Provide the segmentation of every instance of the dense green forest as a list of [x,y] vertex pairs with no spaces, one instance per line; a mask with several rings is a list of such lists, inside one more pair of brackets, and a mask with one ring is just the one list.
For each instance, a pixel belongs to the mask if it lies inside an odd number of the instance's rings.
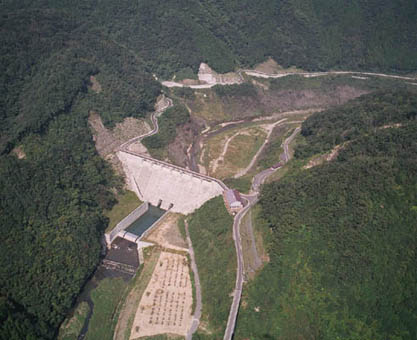
[[[113,176],[109,166],[97,155],[87,123],[88,112],[82,103],[82,98],[77,98],[70,112],[56,118],[50,123],[46,132],[41,136],[33,134],[25,138],[22,142],[25,158],[19,159],[12,155],[2,156],[0,160],[0,223],[1,227],[0,242],[0,290],[2,307],[8,310],[8,321],[1,325],[1,338],[22,339],[26,332],[21,325],[32,324],[39,338],[51,338],[79,292],[80,288],[97,265],[100,249],[100,238],[107,222],[101,211],[112,206],[115,200],[108,190],[109,186],[117,186],[118,182]],[[15,310],[19,318],[25,318],[23,324],[18,324],[14,318]]]
[[[144,0],[132,1],[89,0],[78,2],[63,0],[5,0],[0,3],[0,157],[0,324],[1,337],[7,339],[53,338],[57,328],[85,281],[97,265],[100,247],[99,241],[107,222],[102,210],[110,208],[115,201],[109,189],[119,184],[107,166],[97,155],[87,121],[89,111],[93,110],[99,113],[108,128],[128,116],[144,117],[151,111],[161,88],[155,77],[169,78],[177,73],[179,78],[196,73],[200,62],[206,62],[217,71],[224,72],[263,61],[268,56],[272,56],[283,66],[293,65],[310,70],[342,68],[407,72],[417,70],[417,5],[414,0],[382,1],[330,1],[316,0],[214,1],[181,0],[177,1]],[[101,91],[94,90],[90,81],[92,75],[100,85]]]
[[416,339],[417,293],[415,288],[417,280],[417,177],[417,104],[414,94],[400,91],[368,95],[337,109],[314,114],[303,125],[303,133],[309,144],[297,147],[298,157],[301,159],[319,151],[328,151],[336,143],[349,139],[334,161],[298,173],[265,186],[261,198],[262,217],[271,233],[269,248],[270,261],[253,281],[248,284],[244,308],[239,316],[237,338],[274,339],[316,338],[325,339]]
[[185,124],[190,121],[190,115],[187,109],[184,105],[178,104],[174,106],[167,109],[158,119],[159,133],[143,139],[143,143],[148,149],[152,154],[168,146],[168,144],[172,143],[177,135],[177,127],[181,126]]

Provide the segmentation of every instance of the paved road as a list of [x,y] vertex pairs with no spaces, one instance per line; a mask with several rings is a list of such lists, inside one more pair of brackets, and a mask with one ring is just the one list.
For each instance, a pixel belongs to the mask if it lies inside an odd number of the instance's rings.
[[345,71],[339,71],[317,72],[299,72],[277,73],[273,74],[252,70],[243,70],[241,71],[251,76],[263,78],[279,78],[294,75],[301,75],[305,77],[314,77],[328,75],[358,75],[373,76],[391,78],[396,79],[416,81],[417,77],[411,77],[392,75],[388,74],[367,72]]
[[289,161],[290,157],[289,149],[289,145],[293,140],[297,134],[297,133],[301,131],[301,127],[297,127],[291,135],[291,136],[286,139],[283,144],[284,152],[284,161],[285,163]]
[[[210,84],[190,85],[184,85],[184,84],[172,81],[161,81],[162,85],[169,87],[187,87],[191,88],[198,89],[210,88],[216,85],[226,85],[237,84],[243,82],[244,80],[242,73],[246,73],[247,75],[256,77],[265,78],[279,78],[289,76],[297,75],[301,75],[307,78],[310,77],[315,77],[329,75],[352,75],[373,76],[391,78],[395,79],[416,81],[417,77],[410,77],[394,75],[379,73],[365,72],[349,71],[339,71],[317,72],[295,72],[273,73],[267,73],[259,71],[247,69],[242,69],[235,72],[240,76],[240,80],[230,83],[218,82]],[[417,84],[413,83],[413,85],[417,85]]]
[[[245,207],[235,216],[233,226],[233,237],[234,239],[237,257],[237,268],[235,288],[233,296],[233,299],[223,340],[228,340],[232,339],[234,331],[241,298],[244,276],[243,256],[240,233],[240,224],[242,219],[252,206],[258,202],[259,189],[265,179],[278,169],[269,168],[261,172],[255,176],[252,185],[252,193],[249,195],[241,195],[246,201]],[[298,126],[294,131],[283,143],[284,151],[283,155],[284,159],[284,163],[289,162],[290,156],[288,149],[288,145],[292,142],[296,135],[301,130]]]
[[139,141],[145,138],[155,134],[159,132],[159,127],[157,118],[167,109],[172,106],[173,106],[173,102],[170,98],[164,97],[165,102],[162,108],[152,113],[150,117],[153,125],[153,129],[150,131],[144,134],[135,137],[130,139],[121,145],[120,144],[119,150],[127,150],[129,145],[137,141]]
[[233,300],[229,314],[226,330],[223,339],[227,340],[231,339],[234,331],[241,298],[243,283],[244,270],[243,265],[243,257],[240,234],[240,224],[241,220],[245,214],[256,200],[256,196],[251,196],[246,198],[247,202],[246,206],[235,216],[233,226],[233,239],[234,239],[237,257],[237,268],[235,288],[233,295]]
[[[252,183],[252,186],[251,191],[257,193],[255,192],[259,192],[260,187],[264,182],[268,176],[269,176],[279,168],[275,169],[269,168],[267,169],[266,169],[254,176]],[[282,145],[284,150],[284,153],[282,154],[284,163],[288,162],[290,158],[289,148],[289,144],[292,142],[296,135],[302,129],[298,127],[294,131],[284,142]]]

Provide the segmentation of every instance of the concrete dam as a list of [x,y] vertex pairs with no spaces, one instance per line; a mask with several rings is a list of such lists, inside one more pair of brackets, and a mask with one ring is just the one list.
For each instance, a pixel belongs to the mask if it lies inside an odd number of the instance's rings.
[[224,189],[224,184],[221,182],[206,176],[160,161],[128,151],[119,151],[118,155],[128,179],[128,185],[131,190],[135,192],[142,201],[146,201],[155,206],[159,206],[163,209],[184,214],[192,213],[196,209],[212,198],[222,194]]

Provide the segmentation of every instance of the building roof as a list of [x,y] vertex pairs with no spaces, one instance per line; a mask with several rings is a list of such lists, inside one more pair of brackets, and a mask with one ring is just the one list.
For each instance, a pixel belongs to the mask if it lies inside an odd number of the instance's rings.
[[237,190],[229,189],[225,191],[225,197],[229,205],[230,205],[235,202],[240,202],[241,204],[241,198],[239,193]]

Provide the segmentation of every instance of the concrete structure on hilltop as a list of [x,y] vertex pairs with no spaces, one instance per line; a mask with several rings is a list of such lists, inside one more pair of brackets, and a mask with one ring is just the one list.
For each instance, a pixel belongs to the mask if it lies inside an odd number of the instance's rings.
[[216,84],[217,80],[215,76],[215,72],[206,64],[201,62],[198,74],[198,78],[201,82],[209,84]]
[[224,74],[219,74],[210,68],[210,66],[202,62],[199,69],[198,76],[199,81],[203,84],[215,85],[216,84],[229,85],[241,83],[241,79],[238,74],[232,72]]
[[224,192],[222,186],[215,180],[169,164],[149,158],[124,151],[120,151],[118,155],[128,179],[128,185],[131,190],[135,192],[142,201],[146,201],[155,206],[159,206],[163,209],[184,214],[192,213],[196,209],[212,198],[220,195]]

